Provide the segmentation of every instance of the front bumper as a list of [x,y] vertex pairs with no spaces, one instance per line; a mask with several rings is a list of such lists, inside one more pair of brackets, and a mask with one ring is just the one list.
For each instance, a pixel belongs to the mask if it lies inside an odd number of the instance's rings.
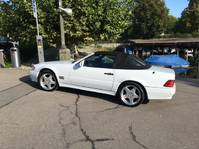
[[34,71],[30,71],[30,77],[31,81],[36,82],[38,82],[38,76],[39,72]]

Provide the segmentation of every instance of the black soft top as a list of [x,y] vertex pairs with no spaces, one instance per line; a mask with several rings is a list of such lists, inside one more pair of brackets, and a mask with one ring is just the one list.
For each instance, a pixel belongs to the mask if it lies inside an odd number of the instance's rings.
[[96,55],[100,54],[105,55],[115,55],[119,54],[119,52],[111,51],[99,51],[95,52]]
[[145,62],[138,58],[133,55],[124,53],[123,52],[113,51],[114,52],[106,51],[98,51],[100,52],[95,52],[95,55],[111,55],[116,56],[116,60],[114,64],[114,68],[117,69],[147,69],[151,67],[151,66],[145,63]]

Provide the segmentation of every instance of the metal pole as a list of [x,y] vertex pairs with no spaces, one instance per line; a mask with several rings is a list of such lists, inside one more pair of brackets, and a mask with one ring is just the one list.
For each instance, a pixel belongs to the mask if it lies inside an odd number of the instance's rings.
[[36,0],[32,0],[33,12],[34,18],[35,16],[36,24],[37,32],[37,36],[39,36],[39,25],[38,21],[37,8]]
[[[61,41],[61,49],[66,49],[65,40],[64,26],[64,22],[63,18],[61,14],[61,11],[60,14],[60,27]],[[62,7],[62,0],[59,0],[59,7],[63,8]]]
[[197,48],[196,56],[197,68],[197,78],[199,78],[199,50]]
[[39,36],[39,26],[38,21],[38,17],[36,15],[36,24],[37,32],[37,36]]
[[197,67],[197,78],[199,78],[199,62],[198,60]]
[[42,36],[39,35],[39,25],[38,21],[37,8],[36,0],[32,0],[33,10],[33,14],[35,18],[36,22],[36,26],[37,32],[36,40],[37,44],[38,56],[39,63],[42,62],[44,62],[44,56],[43,45],[43,41]]

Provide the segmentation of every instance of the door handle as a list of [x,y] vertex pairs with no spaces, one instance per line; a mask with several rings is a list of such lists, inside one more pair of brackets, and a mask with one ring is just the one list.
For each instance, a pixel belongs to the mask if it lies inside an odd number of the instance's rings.
[[104,75],[115,75],[112,73],[104,73]]

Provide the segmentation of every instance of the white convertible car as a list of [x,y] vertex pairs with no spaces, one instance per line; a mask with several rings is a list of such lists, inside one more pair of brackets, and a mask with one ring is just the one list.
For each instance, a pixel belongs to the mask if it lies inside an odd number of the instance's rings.
[[33,65],[30,76],[32,81],[37,82],[43,90],[50,91],[57,89],[59,87],[65,87],[107,94],[119,97],[120,101],[124,104],[128,106],[136,106],[142,103],[146,100],[159,99],[172,99],[172,98],[176,91],[175,78],[175,72],[171,69],[153,66],[148,65],[134,56],[118,52],[97,52],[89,55],[77,61],[66,61],[46,62],[34,65]]

